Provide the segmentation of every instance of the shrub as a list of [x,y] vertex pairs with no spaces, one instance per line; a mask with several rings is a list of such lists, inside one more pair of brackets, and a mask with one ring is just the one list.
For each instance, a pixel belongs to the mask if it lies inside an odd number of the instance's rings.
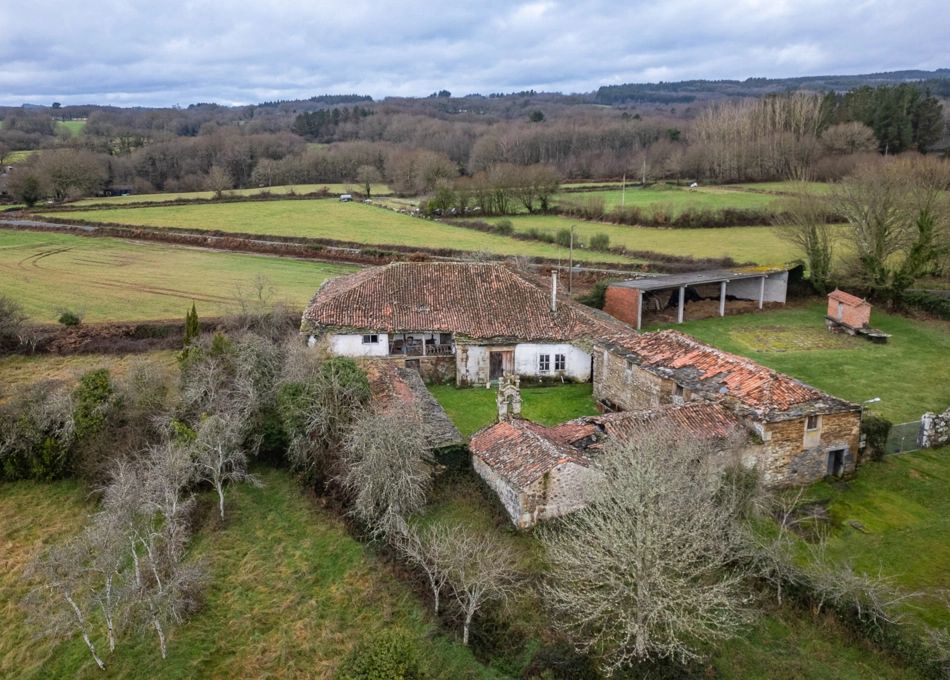
[[84,312],[79,310],[62,309],[56,311],[59,315],[58,319],[58,323],[68,327],[76,326],[79,325],[84,317]]
[[503,219],[498,221],[495,225],[495,231],[502,235],[511,235],[514,231],[514,227],[512,221],[509,219]]
[[557,231],[555,239],[557,244],[565,248],[569,248],[571,244],[571,230],[568,228],[562,228]]
[[610,247],[610,240],[609,235],[602,233],[597,233],[590,237],[589,245],[592,250],[601,251],[608,251]]
[[604,307],[606,289],[613,280],[604,280],[595,283],[591,291],[588,294],[575,297],[577,301],[587,306],[602,310]]
[[419,666],[417,645],[414,639],[404,630],[385,630],[359,643],[338,668],[334,678],[338,680],[416,680],[424,677]]
[[893,424],[888,419],[875,415],[865,415],[862,420],[861,427],[861,434],[865,436],[866,446],[866,454],[871,460],[879,461],[884,458],[887,440]]
[[909,306],[926,312],[944,320],[950,320],[950,297],[944,297],[921,292],[909,292],[904,294],[903,299],[904,303]]
[[0,342],[17,337],[23,325],[27,318],[27,316],[21,304],[12,298],[5,295],[0,294]]

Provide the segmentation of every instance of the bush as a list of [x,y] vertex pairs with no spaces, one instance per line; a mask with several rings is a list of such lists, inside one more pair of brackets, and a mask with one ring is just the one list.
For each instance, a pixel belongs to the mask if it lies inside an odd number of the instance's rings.
[[879,461],[884,458],[887,440],[893,424],[888,419],[875,415],[864,415],[861,425],[861,434],[865,436],[866,446],[866,456],[875,461]]
[[498,221],[495,225],[495,231],[502,235],[511,235],[514,231],[514,227],[512,221],[508,219],[503,219]]
[[610,247],[610,240],[609,235],[602,233],[598,233],[590,237],[589,245],[592,250],[599,251],[608,251]]
[[419,666],[417,645],[414,639],[404,630],[385,630],[359,643],[338,668],[334,678],[338,680],[416,680],[424,677]]
[[0,343],[8,339],[16,338],[22,328],[27,316],[21,304],[12,298],[5,295],[0,294]]
[[603,280],[595,283],[591,291],[588,294],[575,297],[577,301],[587,306],[602,310],[604,308],[606,288],[616,280]]
[[906,305],[921,310],[939,318],[946,320],[950,320],[950,297],[945,297],[922,292],[909,292],[904,294],[903,300]]
[[68,327],[76,326],[79,325],[84,317],[84,312],[76,310],[62,309],[56,311],[59,315],[58,319],[58,323]]
[[571,230],[568,228],[562,228],[557,231],[555,240],[557,244],[568,249],[571,245]]

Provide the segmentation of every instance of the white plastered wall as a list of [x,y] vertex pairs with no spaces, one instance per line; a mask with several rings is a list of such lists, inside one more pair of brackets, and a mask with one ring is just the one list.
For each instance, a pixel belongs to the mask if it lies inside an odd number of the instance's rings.
[[[555,354],[565,354],[566,367],[563,373],[564,377],[583,382],[590,379],[591,367],[591,355],[572,345],[566,344],[521,343],[515,347],[515,370],[520,376],[537,377],[554,377],[560,374],[555,369]],[[542,353],[550,356],[550,370],[541,374],[539,370],[539,357]]]
[[389,356],[389,342],[387,334],[377,333],[378,342],[374,343],[363,343],[363,334],[334,334],[328,336],[328,344],[331,352],[338,355],[351,357],[372,356]]

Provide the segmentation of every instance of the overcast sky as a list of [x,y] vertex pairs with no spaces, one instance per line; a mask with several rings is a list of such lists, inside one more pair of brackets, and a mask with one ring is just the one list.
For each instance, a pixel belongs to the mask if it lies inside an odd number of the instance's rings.
[[423,96],[444,88],[456,95],[526,90],[590,93],[601,85],[639,82],[842,74],[950,67],[950,2],[943,0],[741,0],[720,1],[670,0],[509,1],[489,0],[333,0],[93,0],[0,0],[0,105],[78,103],[155,106],[209,102],[240,104],[341,93],[368,94],[377,99],[389,96]]

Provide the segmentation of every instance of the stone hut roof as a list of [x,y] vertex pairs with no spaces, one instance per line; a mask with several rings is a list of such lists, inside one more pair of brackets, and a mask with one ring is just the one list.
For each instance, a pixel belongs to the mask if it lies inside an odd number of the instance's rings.
[[476,339],[513,338],[525,341],[571,341],[599,337],[605,324],[579,305],[558,295],[557,311],[550,311],[551,293],[501,265],[476,263],[394,263],[386,266],[369,268],[348,276],[327,280],[318,290],[303,315],[302,327],[305,332],[339,329],[393,333],[404,332],[450,332]]
[[455,425],[438,402],[428,390],[417,371],[401,367],[391,362],[383,361],[369,361],[366,370],[373,397],[374,406],[382,412],[401,411],[415,409],[428,427],[427,439],[430,447],[436,449],[462,444],[464,440]]
[[469,444],[472,454],[480,458],[490,467],[506,479],[517,489],[524,490],[535,481],[558,466],[570,462],[585,467],[590,467],[590,460],[572,447],[551,434],[550,429],[525,420],[502,421],[490,427],[484,428],[474,435]]
[[734,409],[739,415],[774,421],[800,417],[808,414],[856,410],[858,406],[822,392],[791,377],[762,366],[746,358],[719,350],[674,330],[635,335],[619,333],[603,339],[598,344],[634,362],[642,368],[664,378],[672,380],[709,401],[722,403]]

